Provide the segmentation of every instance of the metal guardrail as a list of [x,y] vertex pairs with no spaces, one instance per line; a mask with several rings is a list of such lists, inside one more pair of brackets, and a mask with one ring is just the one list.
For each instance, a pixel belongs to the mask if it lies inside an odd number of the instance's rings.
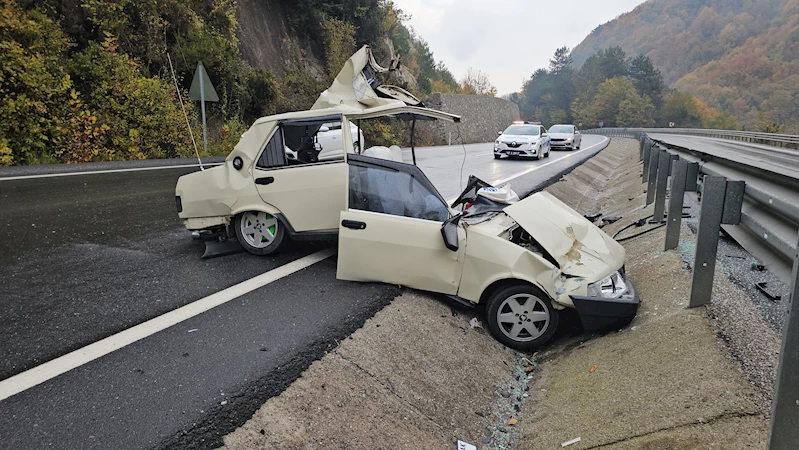
[[584,130],[584,133],[598,134],[613,136],[605,133],[623,133],[614,135],[621,136],[625,133],[649,133],[672,134],[708,137],[733,140],[743,142],[756,143],[785,148],[799,149],[799,136],[786,134],[777,134],[753,132],[729,130],[703,129],[687,128],[602,128],[596,129]]
[[[702,175],[701,206],[689,308],[710,303],[719,234],[722,223],[729,226],[724,229],[749,251],[748,244],[755,244],[784,260],[792,270],[789,275],[781,277],[791,285],[787,303],[782,345],[772,405],[768,450],[794,449],[799,441],[799,312],[791,305],[799,292],[799,178],[781,174],[738,161],[732,152],[729,157],[705,154],[697,142],[698,148],[687,149],[652,140],[647,133],[663,133],[722,138],[782,147],[799,148],[799,136],[717,130],[685,129],[633,129],[605,128],[582,131],[587,134],[639,139],[640,157],[643,162],[642,179],[648,183],[646,204],[654,203],[653,222],[665,222],[667,229],[664,250],[676,248],[679,238],[680,220],[685,191],[698,190],[697,178]],[[663,218],[667,193],[670,192],[667,218]],[[668,191],[669,177],[672,185]]]

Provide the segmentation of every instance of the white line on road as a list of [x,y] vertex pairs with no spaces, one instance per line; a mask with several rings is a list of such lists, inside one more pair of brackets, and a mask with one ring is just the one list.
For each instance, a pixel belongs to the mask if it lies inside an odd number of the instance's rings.
[[[91,171],[74,172],[32,175],[0,177],[0,181],[7,181],[31,179],[69,176],[88,175],[101,174],[155,170],[186,168],[193,168],[200,167],[199,164],[186,164],[184,165],[160,166],[122,169],[115,169]],[[222,165],[224,163],[205,163],[203,167],[209,167]]]
[[169,312],[50,361],[4,380],[0,382],[0,401],[26,390],[87,363],[202,313],[319,262],[335,254],[335,249],[326,249],[296,260]]
[[[496,186],[500,185],[519,177],[552,164],[557,163],[577,154],[591,149],[603,144],[610,139],[604,136],[603,140],[598,143],[588,147],[581,149],[577,151],[573,151],[569,154],[565,156],[549,162],[540,165],[536,165],[527,169],[502,179],[491,181],[492,184]],[[446,201],[450,204],[456,200],[457,196]]]

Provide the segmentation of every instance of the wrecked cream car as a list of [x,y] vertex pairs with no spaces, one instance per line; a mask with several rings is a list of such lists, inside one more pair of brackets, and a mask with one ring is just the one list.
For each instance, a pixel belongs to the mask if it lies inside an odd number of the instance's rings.
[[625,251],[622,246],[586,219],[547,192],[541,192],[512,204],[504,204],[482,195],[490,186],[473,177],[462,195],[450,207],[420,169],[414,165],[350,154],[348,161],[347,208],[340,214],[337,278],[345,280],[383,282],[444,294],[460,302],[485,305],[488,328],[500,342],[515,349],[530,350],[548,341],[557,329],[561,310],[575,309],[585,329],[589,331],[623,327],[635,317],[640,301],[624,272]]
[[[374,147],[365,150],[359,121],[385,117],[410,122],[412,131],[417,120],[442,120],[458,123],[461,117],[424,107],[414,96],[398,87],[380,83],[375,76],[397,69],[396,59],[388,69],[377,65],[368,46],[364,46],[349,59],[330,87],[322,93],[310,110],[270,116],[259,119],[248,129],[222,165],[180,177],[176,187],[176,203],[179,215],[187,229],[200,233],[235,237],[248,252],[259,255],[271,254],[279,250],[289,237],[296,240],[313,240],[333,238],[338,234],[339,213],[346,208],[347,167],[345,160],[347,156],[359,153],[403,161],[400,148]],[[413,152],[413,133],[410,144]],[[351,129],[353,122],[359,129]]]
[[[311,110],[261,118],[253,124],[221,166],[180,177],[176,189],[177,211],[189,230],[217,232],[234,236],[248,252],[261,255],[276,252],[289,237],[300,240],[338,237],[337,279],[389,283],[446,295],[460,302],[485,305],[488,328],[499,341],[512,348],[528,351],[548,341],[557,329],[561,310],[575,309],[587,331],[622,326],[632,320],[640,302],[624,272],[624,248],[583,217],[548,193],[537,193],[523,200],[491,197],[492,186],[472,177],[464,193],[450,206],[416,164],[405,163],[398,148],[373,147],[359,152],[359,133],[351,133],[350,123],[383,116],[414,122],[418,120],[460,121],[458,116],[426,108],[410,94],[397,87],[380,84],[373,74],[387,71],[376,64],[367,46],[363,48],[348,61],[330,88],[323,93]],[[343,156],[337,160],[319,160],[318,132],[328,123],[342,123]],[[286,157],[286,147],[297,154],[294,160]]]

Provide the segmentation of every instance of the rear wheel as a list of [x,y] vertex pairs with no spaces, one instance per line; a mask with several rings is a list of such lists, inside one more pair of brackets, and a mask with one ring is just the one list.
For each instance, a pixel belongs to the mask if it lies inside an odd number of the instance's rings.
[[234,223],[234,227],[238,241],[248,252],[259,256],[272,254],[280,248],[284,240],[285,234],[285,229],[277,218],[270,214],[258,211],[247,211],[236,216]]
[[558,312],[552,307],[550,299],[539,289],[533,286],[524,284],[518,284],[499,289],[490,296],[486,309],[487,321],[491,332],[497,340],[509,347],[523,351],[534,349],[548,342],[555,333],[559,320]]

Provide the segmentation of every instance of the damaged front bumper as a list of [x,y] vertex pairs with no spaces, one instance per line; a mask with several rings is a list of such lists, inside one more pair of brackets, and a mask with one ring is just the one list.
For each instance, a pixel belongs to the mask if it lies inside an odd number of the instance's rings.
[[636,315],[641,302],[632,283],[625,277],[627,288],[626,294],[617,298],[613,298],[598,296],[570,296],[579,316],[585,331],[596,331],[618,329],[628,325]]

